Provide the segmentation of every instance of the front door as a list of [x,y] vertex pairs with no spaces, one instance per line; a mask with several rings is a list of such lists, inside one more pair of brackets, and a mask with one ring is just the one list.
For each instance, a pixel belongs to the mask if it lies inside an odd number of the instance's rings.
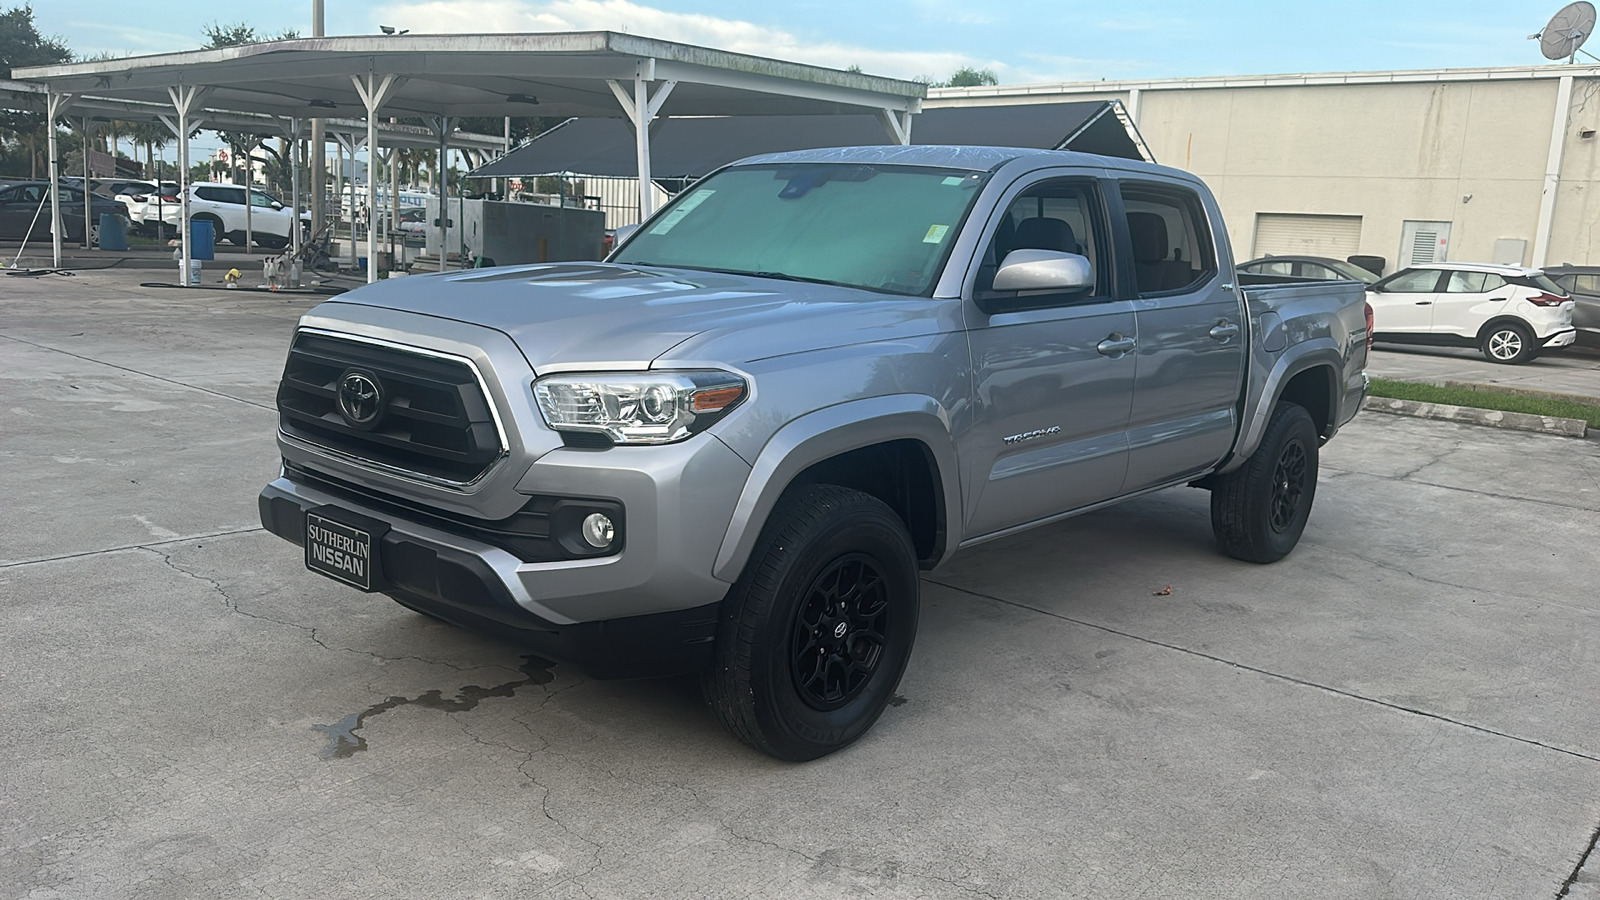
[[[1136,323],[1131,300],[1113,300],[1109,219],[1099,182],[1089,178],[1049,178],[1018,184],[1003,213],[988,224],[985,255],[966,305],[974,378],[973,424],[957,440],[967,488],[966,535],[980,537],[1115,497],[1121,492],[1127,465],[1127,424],[1133,389]],[[1082,254],[1090,261],[1096,276],[1096,288],[1074,295],[1004,296],[990,290],[995,269],[1010,251],[1040,249]],[[997,298],[1011,307],[1009,311],[984,312],[981,298]]]
[[1130,452],[1125,492],[1141,490],[1209,469],[1229,451],[1236,436],[1247,336],[1241,293],[1222,276],[1211,220],[1200,194],[1183,186],[1124,180],[1120,185],[1127,239],[1123,254],[1134,261],[1139,341],[1133,404],[1128,429]]
[[1383,335],[1402,334],[1427,334],[1431,330],[1434,304],[1438,300],[1440,291],[1439,284],[1446,274],[1440,269],[1417,269],[1402,272],[1381,281],[1369,288],[1367,298],[1373,310],[1375,333]]

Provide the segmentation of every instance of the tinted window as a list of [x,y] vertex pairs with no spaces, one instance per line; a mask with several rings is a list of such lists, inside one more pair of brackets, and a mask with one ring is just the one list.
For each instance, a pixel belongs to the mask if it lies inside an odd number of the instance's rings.
[[1328,267],[1312,263],[1303,263],[1302,276],[1312,278],[1324,280],[1342,280],[1344,276]]
[[1569,277],[1572,281],[1570,289],[1587,294],[1600,294],[1600,275],[1578,275]]
[[219,195],[219,189],[208,187],[197,187],[195,191],[196,196],[202,199],[215,202],[224,202],[224,198]]
[[1439,270],[1423,269],[1400,273],[1381,283],[1382,289],[1389,292],[1403,293],[1436,292],[1440,274]]
[[1095,297],[1109,296],[1109,288],[1102,257],[1101,203],[1093,186],[1082,181],[1058,180],[1032,186],[1012,201],[998,225],[984,258],[976,289],[990,290],[995,270],[1012,251],[1031,249],[1074,253],[1087,257],[1095,274],[1096,287],[1090,294]]
[[1485,289],[1486,272],[1451,271],[1446,282],[1445,291],[1449,293],[1483,293]]
[[1125,184],[1122,190],[1134,260],[1137,286],[1141,294],[1164,293],[1188,288],[1207,278],[1215,269],[1210,234],[1198,196],[1180,188]]
[[1286,261],[1270,261],[1253,263],[1243,267],[1246,271],[1257,274],[1265,274],[1287,276],[1292,276],[1293,263]]

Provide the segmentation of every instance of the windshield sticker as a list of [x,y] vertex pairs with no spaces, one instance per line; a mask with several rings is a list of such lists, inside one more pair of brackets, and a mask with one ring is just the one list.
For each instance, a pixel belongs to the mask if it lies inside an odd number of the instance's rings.
[[940,242],[949,230],[949,226],[940,224],[935,224],[929,228],[923,240],[924,243],[936,244]]
[[945,186],[957,186],[962,184],[966,179],[962,177],[953,176],[951,177],[947,177],[942,180],[941,184]]
[[717,191],[710,189],[702,189],[689,196],[672,212],[663,218],[661,222],[652,228],[649,233],[653,235],[664,235],[668,233],[681,221]]

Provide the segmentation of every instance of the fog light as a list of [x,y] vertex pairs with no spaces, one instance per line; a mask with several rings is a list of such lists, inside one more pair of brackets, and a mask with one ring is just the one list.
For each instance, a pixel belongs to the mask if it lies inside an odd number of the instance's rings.
[[597,549],[603,549],[611,545],[615,536],[615,530],[611,519],[603,513],[595,512],[585,517],[582,523],[581,532],[584,539],[589,545]]

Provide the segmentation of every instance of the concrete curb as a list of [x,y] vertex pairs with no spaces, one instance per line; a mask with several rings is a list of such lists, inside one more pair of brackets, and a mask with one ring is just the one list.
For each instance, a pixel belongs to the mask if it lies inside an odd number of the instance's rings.
[[1363,403],[1363,410],[1507,429],[1582,438],[1587,436],[1588,427],[1585,421],[1577,419],[1541,416],[1529,414],[1369,396]]

